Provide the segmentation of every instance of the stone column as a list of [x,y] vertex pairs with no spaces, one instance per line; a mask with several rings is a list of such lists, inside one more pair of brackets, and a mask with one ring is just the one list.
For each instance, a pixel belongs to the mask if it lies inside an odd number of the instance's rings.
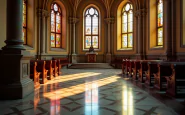
[[44,56],[46,53],[46,44],[47,46],[46,41],[46,19],[48,16],[48,12],[47,11],[42,9],[38,9],[39,24],[39,33],[40,31],[39,35],[39,39],[40,37],[39,42],[40,50],[40,54],[39,54],[41,59],[45,57]]
[[139,9],[141,10],[137,10],[135,15],[137,16],[137,40],[138,38],[137,45],[137,58],[139,59],[143,59],[144,55],[145,50],[144,52],[144,50],[146,46],[143,45],[145,45],[144,41],[145,43],[145,34],[144,36],[145,32],[144,34],[145,30],[145,27],[144,29],[145,21],[144,23],[145,20],[144,19],[146,15],[146,10],[144,9]]
[[112,34],[111,29],[111,24],[114,23],[114,18],[106,18],[105,21],[107,22],[108,26],[108,32],[107,30],[108,34],[108,37],[107,42],[108,40],[107,44],[107,48],[106,61],[108,64],[111,60],[111,49],[110,51],[111,47],[111,43],[110,45],[111,37],[111,32]]
[[164,37],[164,42],[165,40],[164,45],[165,47],[166,45],[166,53],[165,51],[167,58],[166,56],[167,60],[170,60],[172,57],[172,27],[171,29],[172,24],[172,20],[171,13],[172,13],[171,6],[171,0],[164,0],[164,14],[163,12],[164,16],[164,27],[163,25],[164,35],[163,33]]
[[0,94],[0,99],[17,99],[22,98],[33,92],[34,88],[34,86],[33,81],[29,78],[30,72],[30,56],[29,52],[24,50],[23,42],[22,37],[22,15],[23,17],[22,9],[23,5],[22,0],[7,0],[7,37],[5,42],[6,46],[1,49],[3,49],[0,54],[0,64],[1,62],[0,71],[1,75],[0,86],[1,96]]
[[72,26],[73,32],[72,30],[73,34],[72,32],[73,37],[72,41],[73,40],[72,44],[73,42],[72,47],[71,49],[73,49],[72,52],[72,63],[76,63],[77,62],[76,57],[76,30],[75,32],[76,28],[76,23],[80,20],[77,18],[70,17],[69,20]]
[[37,52],[37,58],[40,59],[41,57],[41,45],[40,47],[41,41],[41,25],[42,19],[41,21],[42,17],[42,10],[41,9],[37,9],[38,23],[37,22],[38,26],[37,34],[38,32],[37,39],[38,37],[37,42],[37,49],[38,47]]

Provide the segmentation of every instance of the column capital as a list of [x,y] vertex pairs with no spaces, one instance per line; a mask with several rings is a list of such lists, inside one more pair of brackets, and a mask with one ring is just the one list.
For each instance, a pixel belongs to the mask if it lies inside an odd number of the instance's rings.
[[47,10],[39,9],[37,9],[37,16],[40,17],[49,17],[49,14]]
[[105,18],[104,20],[109,24],[113,24],[115,22],[115,18],[113,17],[109,17],[111,18]]
[[69,22],[70,24],[74,24],[78,22],[80,20],[77,18],[73,17],[69,17]]
[[147,12],[146,9],[140,9],[135,12],[135,17],[142,17],[146,16]]

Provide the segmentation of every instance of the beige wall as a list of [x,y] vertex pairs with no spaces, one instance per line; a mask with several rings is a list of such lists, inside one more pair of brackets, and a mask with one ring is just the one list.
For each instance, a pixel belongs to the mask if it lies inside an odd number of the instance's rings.
[[1,49],[4,45],[5,46],[4,40],[5,42],[6,38],[6,0],[0,0],[0,47]]

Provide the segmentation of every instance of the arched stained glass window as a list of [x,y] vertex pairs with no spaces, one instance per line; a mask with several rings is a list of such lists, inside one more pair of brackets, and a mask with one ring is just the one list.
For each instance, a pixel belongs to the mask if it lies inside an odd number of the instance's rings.
[[62,40],[61,35],[61,25],[62,27],[61,22],[61,10],[59,6],[57,6],[59,5],[55,3],[51,5],[51,47],[54,48],[60,48],[61,46],[61,38]]
[[163,44],[163,0],[158,0],[157,9],[157,38],[158,36],[157,41],[157,46],[162,46]]
[[84,27],[85,25],[84,30],[85,28],[84,33],[84,47],[85,49],[89,49],[91,45],[92,46],[93,46],[94,49],[99,49],[99,13],[97,9],[93,7],[88,8],[85,12],[84,17]]
[[122,48],[132,48],[133,46],[133,8],[132,4],[128,3],[123,7],[122,12],[122,28],[121,26],[122,32],[121,31],[122,35],[122,41],[121,39],[122,43],[121,44]]
[[27,0],[23,0],[23,25],[22,23],[23,27],[23,34],[22,38],[24,42],[24,45],[27,44]]

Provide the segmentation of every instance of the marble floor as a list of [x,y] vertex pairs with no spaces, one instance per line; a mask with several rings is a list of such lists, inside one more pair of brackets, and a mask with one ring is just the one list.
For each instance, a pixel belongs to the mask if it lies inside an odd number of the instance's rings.
[[27,97],[23,99],[19,100],[10,100],[12,101],[4,100],[0,100],[0,115],[178,115],[175,111],[166,105],[149,94],[149,93],[130,82],[122,78],[121,73],[121,69],[95,69],[91,70],[85,69],[86,70],[78,69],[62,69],[62,75],[47,83],[48,84],[41,85],[40,89],[35,90],[35,92]]

